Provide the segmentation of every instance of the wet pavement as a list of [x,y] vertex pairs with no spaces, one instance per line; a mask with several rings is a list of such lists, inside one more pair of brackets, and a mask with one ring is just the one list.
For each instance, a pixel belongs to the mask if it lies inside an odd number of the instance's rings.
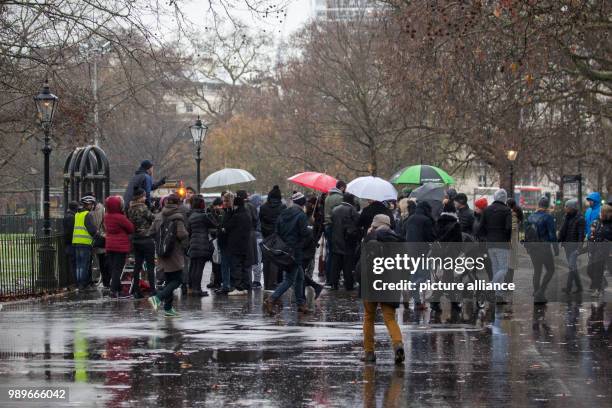
[[[101,297],[99,293],[69,295],[45,301],[5,304],[0,312],[0,382],[2,386],[35,387],[48,386],[69,387],[70,406],[140,406],[144,407],[239,406],[355,406],[378,407],[411,406],[496,406],[611,406],[610,326],[612,311],[610,304],[589,302],[553,303],[536,308],[522,289],[530,281],[517,274],[519,285],[513,304],[479,311],[466,304],[461,314],[452,314],[448,304],[444,304],[442,316],[433,317],[427,312],[397,310],[408,358],[404,366],[394,367],[387,332],[380,320],[377,326],[377,365],[360,363],[362,306],[355,293],[326,291],[315,304],[309,293],[312,315],[298,315],[288,296],[282,313],[270,318],[261,311],[262,291],[253,291],[249,296],[193,298],[176,296],[180,318],[169,319],[153,312],[147,302],[130,300],[115,301]],[[4,401],[0,406],[28,406]]]

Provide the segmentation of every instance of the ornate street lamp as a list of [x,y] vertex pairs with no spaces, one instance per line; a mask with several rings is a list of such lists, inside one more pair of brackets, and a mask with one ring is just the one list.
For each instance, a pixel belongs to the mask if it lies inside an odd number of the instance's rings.
[[508,150],[507,153],[507,159],[509,160],[510,164],[510,188],[509,197],[514,198],[514,161],[516,160],[518,153],[518,151],[514,150]]
[[40,264],[39,276],[37,280],[37,286],[45,288],[54,288],[57,284],[54,272],[54,250],[50,240],[51,231],[50,220],[50,167],[49,160],[52,149],[50,145],[50,133],[59,98],[50,92],[48,81],[45,81],[43,88],[39,94],[34,97],[35,102],[38,114],[38,118],[44,132],[44,145],[42,149],[44,156],[44,175],[43,198],[43,238],[42,245],[38,248]]
[[201,170],[200,166],[201,160],[201,147],[205,140],[208,130],[209,129],[207,125],[203,124],[199,116],[195,123],[189,127],[193,143],[196,149],[196,167],[197,189],[197,193],[200,194],[201,184]]

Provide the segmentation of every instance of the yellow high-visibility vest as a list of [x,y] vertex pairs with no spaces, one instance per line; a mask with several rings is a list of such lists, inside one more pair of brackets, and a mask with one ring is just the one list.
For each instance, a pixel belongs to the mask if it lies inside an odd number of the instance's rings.
[[73,232],[72,245],[92,245],[93,241],[93,237],[89,233],[85,225],[85,218],[90,211],[82,211],[75,214],[75,219]]

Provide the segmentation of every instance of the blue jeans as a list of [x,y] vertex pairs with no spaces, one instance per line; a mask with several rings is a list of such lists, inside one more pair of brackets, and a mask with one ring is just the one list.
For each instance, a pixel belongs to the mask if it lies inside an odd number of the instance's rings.
[[284,275],[283,280],[276,289],[271,296],[271,301],[275,301],[278,299],[293,285],[297,304],[301,305],[306,303],[304,292],[304,271],[300,265],[296,265],[289,271],[285,271]]
[[510,250],[506,248],[489,248],[488,250],[491,261],[493,277],[492,282],[495,283],[504,283],[506,275],[508,270]]
[[332,261],[331,250],[332,230],[332,226],[333,225],[329,224],[324,226],[325,246],[325,267],[326,283],[330,284],[332,281]]
[[91,258],[92,246],[78,245],[73,247],[75,255],[76,275],[77,286],[83,287],[89,283],[89,275]]

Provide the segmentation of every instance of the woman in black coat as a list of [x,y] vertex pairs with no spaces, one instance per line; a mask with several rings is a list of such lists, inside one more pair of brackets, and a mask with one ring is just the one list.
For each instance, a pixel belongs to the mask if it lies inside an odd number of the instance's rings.
[[210,237],[210,231],[218,227],[217,222],[213,216],[205,210],[205,202],[202,196],[194,196],[192,199],[192,211],[187,224],[187,228],[189,235],[189,244],[188,255],[190,260],[189,271],[189,294],[196,296],[208,296],[208,291],[202,290],[201,283],[204,268],[207,261],[211,260],[214,250]]

